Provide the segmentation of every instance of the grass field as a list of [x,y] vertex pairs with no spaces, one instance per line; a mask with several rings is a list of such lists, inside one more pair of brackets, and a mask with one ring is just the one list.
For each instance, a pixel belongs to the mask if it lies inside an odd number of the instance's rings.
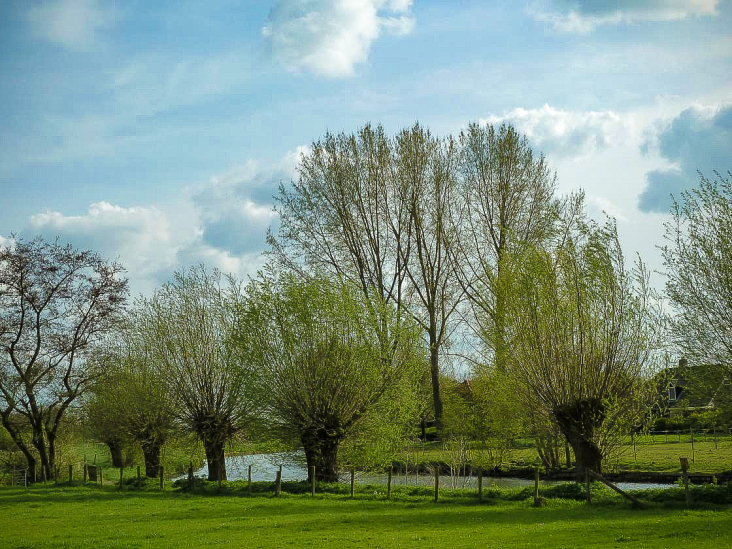
[[[684,434],[679,436],[675,435],[645,435],[636,439],[634,445],[629,437],[605,465],[605,470],[613,471],[678,472],[680,467],[679,457],[689,457],[691,473],[716,473],[732,471],[732,438],[728,437],[696,436],[692,447],[690,434]],[[411,448],[409,453],[398,454],[397,459],[405,460],[406,456],[412,463],[440,461],[450,463],[450,452],[446,451],[442,443],[429,443],[422,445],[416,445]],[[538,464],[538,456],[535,448],[527,442],[510,451],[510,460],[513,465],[524,466]]]
[[479,504],[474,494],[444,491],[438,504],[431,501],[428,490],[395,489],[392,501],[386,501],[384,493],[362,488],[353,500],[344,494],[293,495],[284,493],[276,498],[265,492],[248,497],[241,491],[224,489],[223,493],[191,494],[175,491],[142,491],[46,484],[27,489],[0,488],[0,548],[52,548],[243,547],[451,547],[532,547],[563,548],[618,547],[659,549],[685,547],[721,549],[732,546],[732,509],[708,504],[686,511],[681,501],[650,504],[642,509],[634,509],[614,495],[598,488],[591,507],[578,500],[549,498],[546,508],[533,508],[525,492],[487,492],[485,503]]

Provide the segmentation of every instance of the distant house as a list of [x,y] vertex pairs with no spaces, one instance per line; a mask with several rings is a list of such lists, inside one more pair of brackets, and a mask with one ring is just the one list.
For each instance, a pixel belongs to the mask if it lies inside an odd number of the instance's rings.
[[676,367],[668,368],[662,372],[660,379],[661,383],[659,387],[659,406],[664,416],[675,417],[692,413],[714,410],[716,406],[716,401],[730,393],[730,386],[727,377],[723,375],[720,367],[703,365],[689,366],[683,358]]

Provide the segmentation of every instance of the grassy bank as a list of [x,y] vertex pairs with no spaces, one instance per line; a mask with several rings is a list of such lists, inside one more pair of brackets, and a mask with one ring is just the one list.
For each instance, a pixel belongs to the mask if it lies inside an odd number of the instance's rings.
[[680,501],[652,503],[643,509],[633,509],[615,496],[599,489],[592,507],[577,499],[549,498],[546,508],[535,509],[524,493],[490,491],[481,505],[474,496],[463,492],[444,492],[439,503],[432,502],[427,492],[414,489],[395,489],[392,501],[385,501],[385,494],[364,487],[352,500],[345,494],[287,494],[273,498],[262,485],[251,498],[235,486],[226,486],[221,493],[211,486],[208,493],[195,493],[100,489],[95,486],[42,485],[27,489],[0,488],[0,508],[3,518],[0,548],[67,548],[100,547],[112,548],[245,546],[250,547],[517,547],[652,547],[656,549],[679,546],[720,548],[731,547],[732,510],[728,507],[704,504],[687,512]]

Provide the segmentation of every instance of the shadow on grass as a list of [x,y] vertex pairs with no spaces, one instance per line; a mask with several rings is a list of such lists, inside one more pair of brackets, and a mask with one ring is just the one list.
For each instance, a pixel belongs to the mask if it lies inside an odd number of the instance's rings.
[[[391,500],[386,500],[386,488],[382,485],[358,485],[353,499],[350,498],[350,487],[342,484],[317,484],[315,498],[310,498],[310,484],[306,482],[282,482],[282,494],[275,496],[273,482],[253,482],[250,489],[246,482],[224,482],[220,488],[217,483],[198,479],[190,489],[186,481],[179,481],[161,491],[157,479],[144,480],[140,490],[135,479],[122,487],[78,482],[38,484],[25,488],[0,488],[0,506],[5,507],[20,504],[37,504],[90,503],[138,499],[145,501],[178,501],[188,504],[194,500],[229,499],[234,498],[242,500],[242,509],[250,513],[271,513],[274,504],[278,516],[323,514],[325,508],[337,504],[339,513],[392,516],[395,508],[417,509],[426,516],[445,513],[455,516],[490,512],[491,521],[501,521],[502,509],[511,509],[511,520],[516,520],[515,510],[526,508],[525,522],[534,522],[539,514],[545,522],[558,512],[562,516],[555,520],[566,520],[566,512],[594,515],[605,511],[640,513],[618,495],[598,484],[593,485],[593,505],[584,505],[584,486],[570,483],[544,488],[540,494],[548,501],[545,509],[532,509],[533,491],[527,488],[506,490],[484,489],[482,503],[478,502],[477,492],[464,490],[442,490],[437,504],[433,500],[433,488],[401,486],[392,488]],[[732,484],[693,486],[691,491],[693,507],[697,509],[722,510],[732,503]],[[685,508],[685,494],[682,488],[638,490],[634,494],[646,503],[645,510]],[[203,507],[196,510],[200,519],[216,518],[217,509]],[[327,516],[321,516],[318,520],[327,520]]]

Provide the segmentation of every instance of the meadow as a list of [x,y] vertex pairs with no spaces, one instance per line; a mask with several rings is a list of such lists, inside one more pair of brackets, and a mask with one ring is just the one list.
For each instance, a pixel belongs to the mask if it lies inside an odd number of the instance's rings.
[[601,547],[674,548],[681,546],[719,549],[732,546],[732,509],[726,504],[714,504],[711,500],[729,501],[729,487],[695,488],[693,509],[685,510],[681,490],[640,492],[648,503],[637,509],[597,484],[593,488],[593,502],[590,506],[581,499],[581,488],[572,484],[544,491],[548,505],[534,509],[529,490],[486,490],[482,504],[472,492],[443,490],[439,503],[432,502],[429,489],[397,487],[387,501],[383,486],[360,486],[353,499],[339,488],[311,497],[304,486],[289,488],[295,492],[273,497],[270,484],[258,483],[250,497],[242,484],[226,483],[220,489],[213,484],[193,491],[170,487],[160,492],[151,484],[141,489],[46,483],[27,488],[0,488],[0,511],[2,518],[0,546],[7,549],[48,548],[244,547],[446,547],[520,547],[573,548]]

